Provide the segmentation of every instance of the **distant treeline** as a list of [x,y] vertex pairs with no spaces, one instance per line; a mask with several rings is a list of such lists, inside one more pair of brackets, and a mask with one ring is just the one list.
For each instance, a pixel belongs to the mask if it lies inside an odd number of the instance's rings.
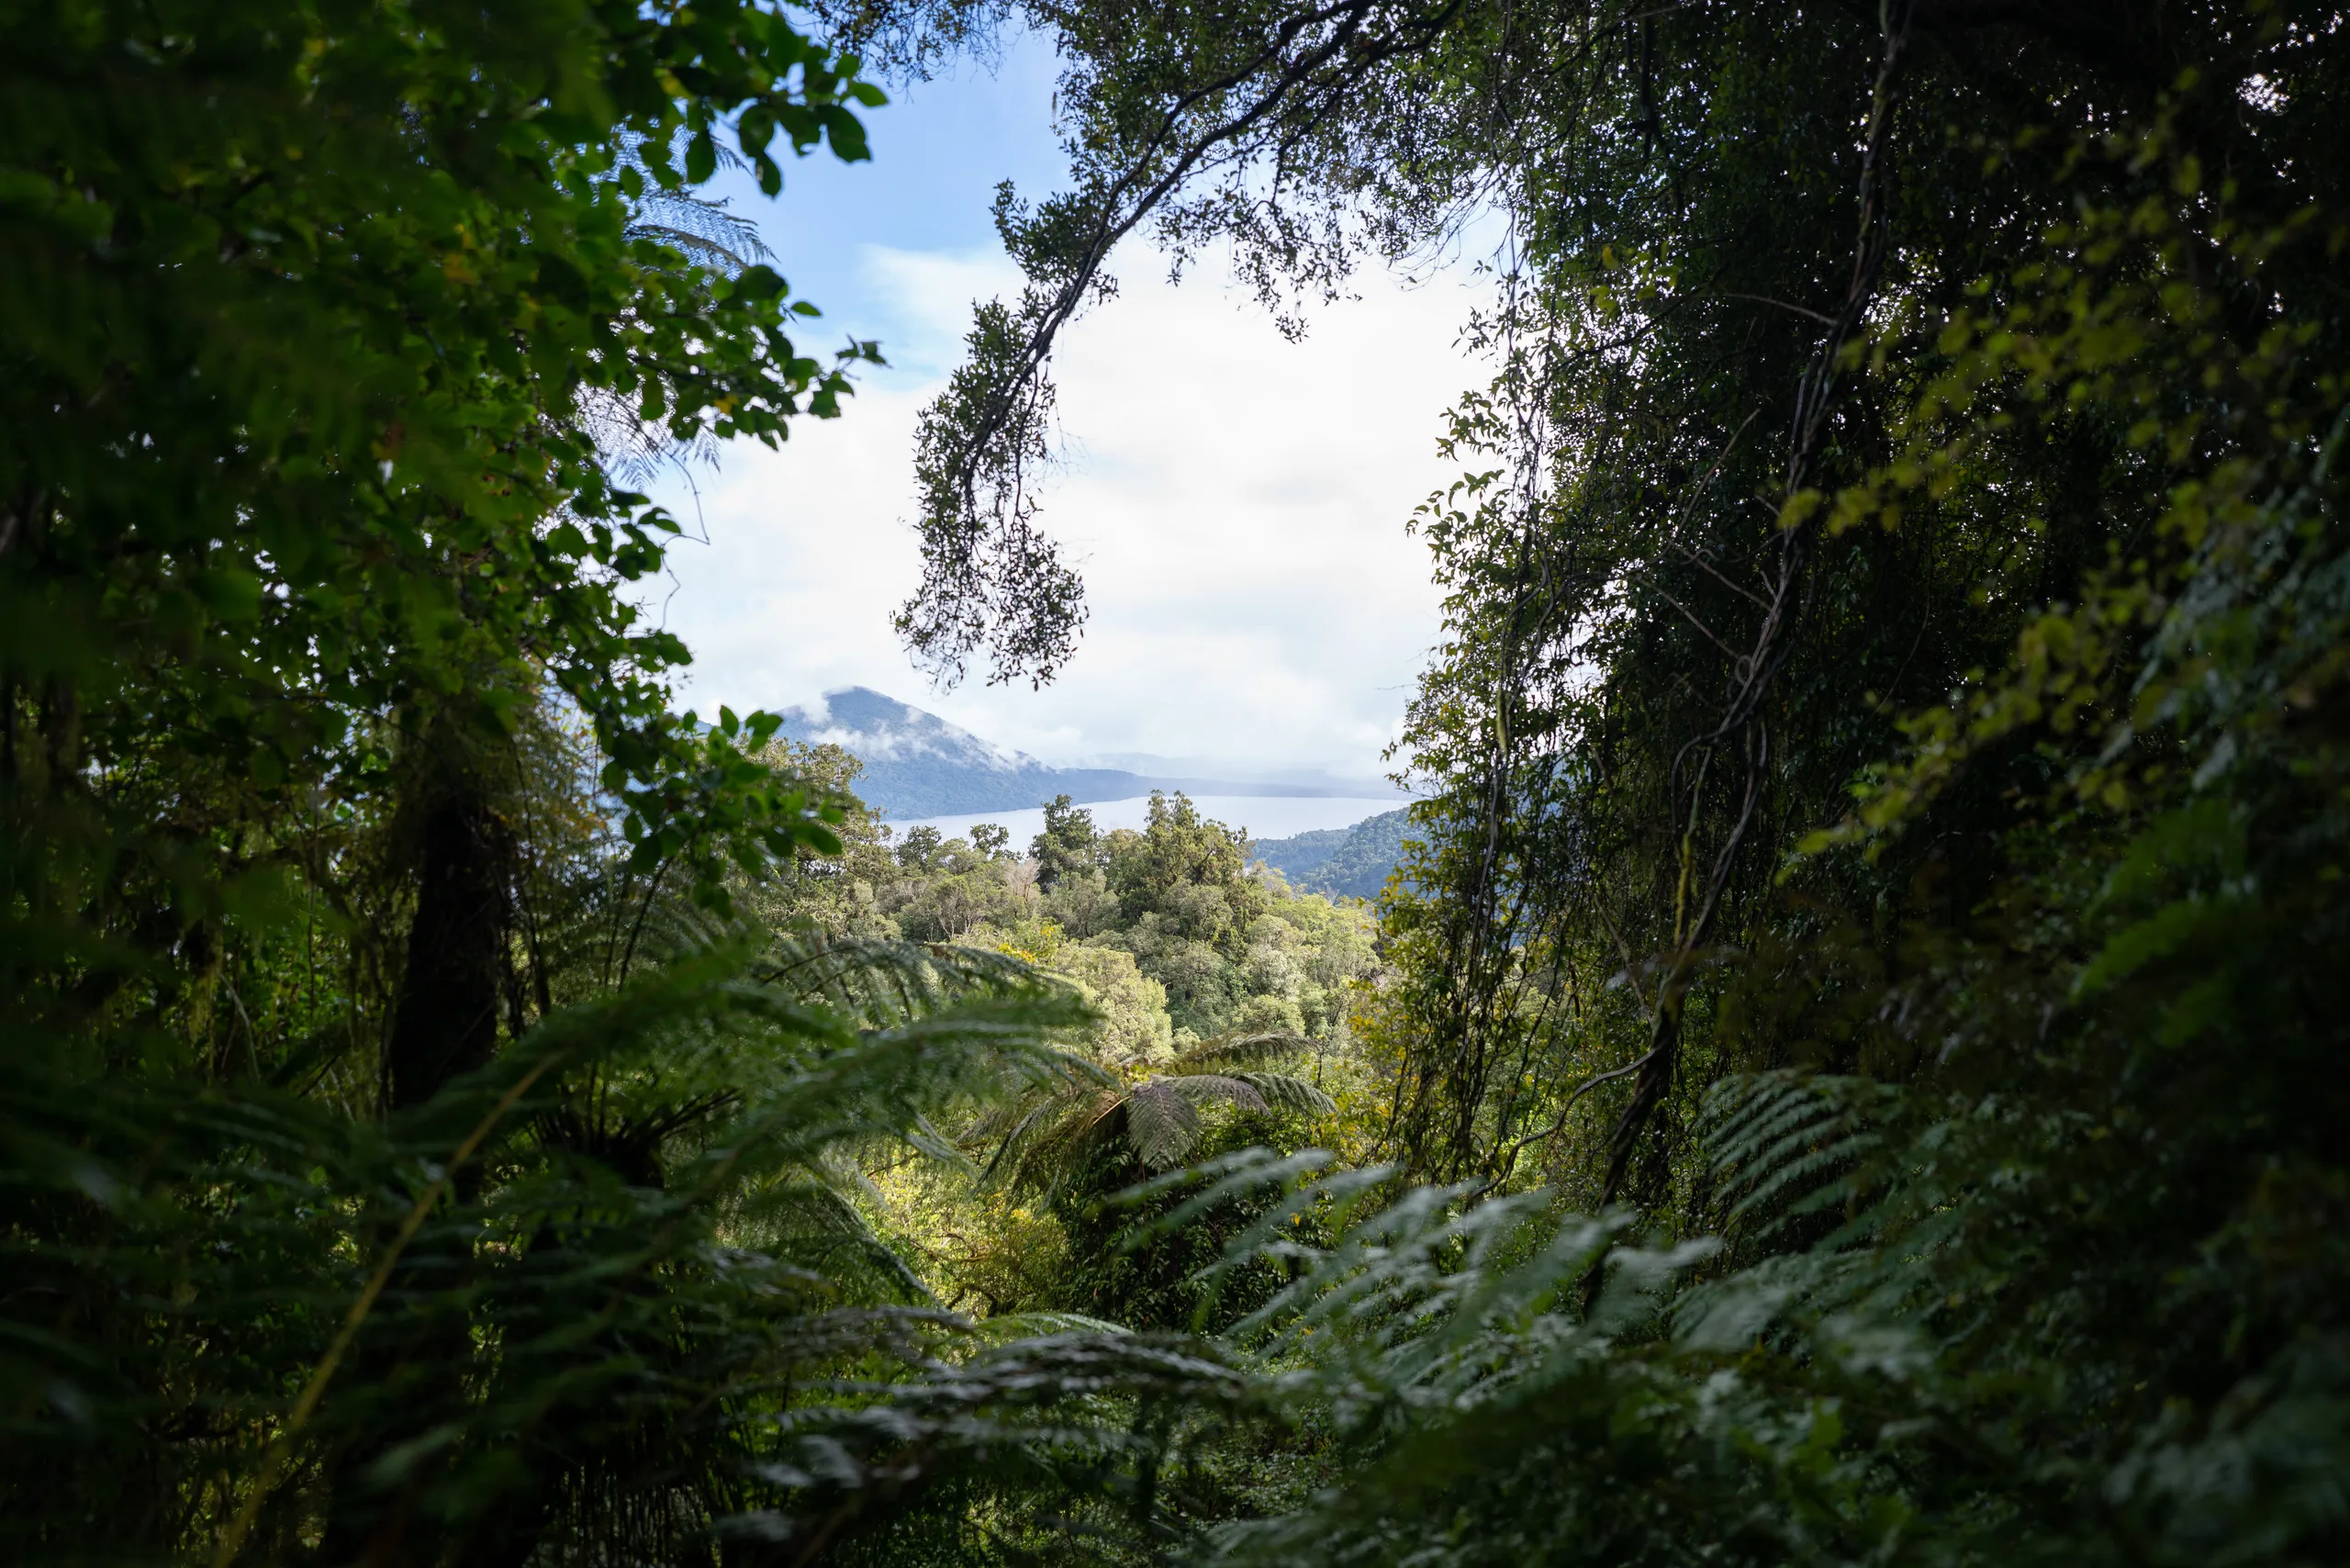
[[1400,808],[1341,828],[1309,831],[1281,839],[1253,841],[1249,854],[1277,870],[1300,890],[1369,899],[1377,898],[1402,858],[1409,810]]

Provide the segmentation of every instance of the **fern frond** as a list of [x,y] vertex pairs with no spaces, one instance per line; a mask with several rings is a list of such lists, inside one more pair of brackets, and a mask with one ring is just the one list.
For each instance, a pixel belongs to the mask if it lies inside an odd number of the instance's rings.
[[1704,1112],[1710,1125],[1705,1138],[1712,1170],[1736,1197],[1728,1213],[1732,1222],[1764,1219],[1757,1238],[1767,1238],[1796,1220],[1858,1197],[1852,1175],[1886,1142],[1876,1124],[1891,1116],[1897,1105],[1898,1091],[1874,1081],[1794,1072],[1781,1072],[1726,1080],[1709,1093]]
[[1160,1070],[1168,1076],[1206,1072],[1230,1072],[1291,1058],[1314,1049],[1315,1042],[1304,1036],[1279,1033],[1262,1033],[1245,1036],[1215,1037],[1203,1042],[1175,1057]]
[[1196,1145],[1203,1125],[1190,1096],[1207,1092],[1200,1078],[1158,1079],[1136,1087],[1125,1099],[1125,1123],[1127,1140],[1147,1170],[1163,1170],[1181,1163]]
[[1268,1108],[1292,1111],[1312,1115],[1325,1115],[1336,1113],[1337,1103],[1320,1088],[1302,1079],[1284,1074],[1266,1072],[1240,1072],[1230,1075],[1234,1081],[1247,1085],[1255,1091]]
[[[867,1026],[881,1027],[919,1016],[958,997],[977,992],[1051,998],[1058,1006],[1080,995],[1068,981],[1004,953],[953,946],[860,938],[841,938],[817,934],[781,934],[772,937],[758,970],[759,978],[785,993],[821,1003]],[[1090,1021],[1090,1014],[1069,1027],[1078,1027]]]
[[982,1178],[990,1182],[1007,1181],[1014,1187],[1048,1190],[1057,1186],[1080,1154],[1124,1130],[1125,1092],[1111,1085],[1077,1084],[1059,1093],[1048,1093],[1024,1101],[1024,1113],[1002,1134]]

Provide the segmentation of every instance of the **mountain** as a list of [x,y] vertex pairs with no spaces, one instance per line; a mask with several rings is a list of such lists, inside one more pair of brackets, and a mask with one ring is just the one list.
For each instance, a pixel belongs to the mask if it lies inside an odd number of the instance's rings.
[[1353,787],[1315,782],[1266,782],[1138,773],[1121,768],[1059,768],[985,740],[943,719],[867,688],[853,687],[827,692],[818,703],[783,711],[782,734],[798,743],[838,745],[857,757],[865,767],[856,790],[870,807],[897,821],[967,812],[1033,809],[1065,792],[1078,802],[1128,799],[1159,790],[1190,793],[1325,798],[1353,793]]
[[1292,884],[1306,890],[1375,899],[1402,857],[1408,809],[1400,809],[1374,816],[1346,828],[1311,831],[1282,839],[1257,841],[1250,847],[1249,855],[1281,871]]

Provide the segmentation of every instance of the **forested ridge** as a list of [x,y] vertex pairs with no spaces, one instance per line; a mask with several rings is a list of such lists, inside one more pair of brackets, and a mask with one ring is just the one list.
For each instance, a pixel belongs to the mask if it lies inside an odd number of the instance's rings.
[[[59,1563],[2335,1563],[2350,1554],[2350,584],[2339,461],[2350,420],[2345,18],[2320,4],[1953,0],[1745,6],[1244,0],[1205,8],[968,0],[481,6],[163,2],[0,8],[0,1528],[11,1560]],[[1146,241],[1181,262],[1221,245],[1292,330],[1351,273],[1499,233],[1444,448],[1461,477],[1417,510],[1447,616],[1393,761],[1415,790],[1400,871],[1374,906],[1300,892],[1179,794],[1113,834],[1062,798],[1032,844],[880,831],[845,753],[783,739],[777,715],[672,711],[685,647],[638,608],[678,525],[643,493],[654,469],[843,414],[875,343],[827,348],[745,217],[710,194],[722,166],[780,191],[789,153],[859,159],[886,93],[1024,29],[1059,50],[1067,188],[997,200],[1024,293],[985,305],[912,456],[924,565],[898,629],[941,678],[1049,678],[1080,653],[1084,589],[1050,535],[1054,345]]]
[[1402,858],[1408,824],[1408,810],[1382,812],[1345,828],[1310,831],[1281,840],[1253,844],[1251,852],[1304,886],[1328,893],[1370,899],[1380,896]]

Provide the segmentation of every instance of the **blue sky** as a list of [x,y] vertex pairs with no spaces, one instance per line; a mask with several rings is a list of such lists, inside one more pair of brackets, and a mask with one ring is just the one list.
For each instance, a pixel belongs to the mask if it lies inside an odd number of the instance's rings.
[[952,367],[930,363],[923,352],[939,346],[907,330],[902,297],[865,260],[868,248],[919,253],[992,252],[997,248],[990,209],[997,183],[1011,178],[1025,192],[1050,189],[1065,165],[1049,121],[1056,63],[1047,46],[1014,44],[993,66],[963,61],[935,80],[899,88],[882,109],[862,112],[875,155],[871,162],[847,164],[821,151],[800,161],[784,160],[784,195],[769,203],[747,177],[733,176],[722,186],[737,210],[756,218],[795,297],[810,299],[825,312],[814,335],[881,337],[891,342],[892,371],[926,378]]
[[1056,64],[1047,48],[1015,42],[991,68],[968,62],[866,115],[875,159],[846,166],[822,154],[786,166],[783,196],[769,203],[744,179],[729,187],[736,208],[757,220],[793,292],[823,308],[807,334],[811,349],[855,336],[879,340],[890,367],[867,373],[841,420],[802,422],[779,454],[739,443],[717,465],[657,487],[696,531],[651,606],[698,655],[678,696],[688,705],[778,708],[843,685],[867,685],[938,712],[989,738],[1062,765],[1133,753],[1372,776],[1440,626],[1424,549],[1404,531],[1415,506],[1452,476],[1433,455],[1442,410],[1482,373],[1452,348],[1473,298],[1464,268],[1415,283],[1370,273],[1353,298],[1316,313],[1304,343],[1290,344],[1212,258],[1170,287],[1164,259],[1133,240],[1112,259],[1121,294],[1064,332],[1056,373],[1066,462],[1046,493],[1044,520],[1086,572],[1091,613],[1084,647],[1054,687],[933,689],[896,644],[888,618],[918,580],[910,463],[912,421],[957,361],[973,299],[1018,289],[989,216],[998,181],[1046,195],[1063,166],[1049,118]]

